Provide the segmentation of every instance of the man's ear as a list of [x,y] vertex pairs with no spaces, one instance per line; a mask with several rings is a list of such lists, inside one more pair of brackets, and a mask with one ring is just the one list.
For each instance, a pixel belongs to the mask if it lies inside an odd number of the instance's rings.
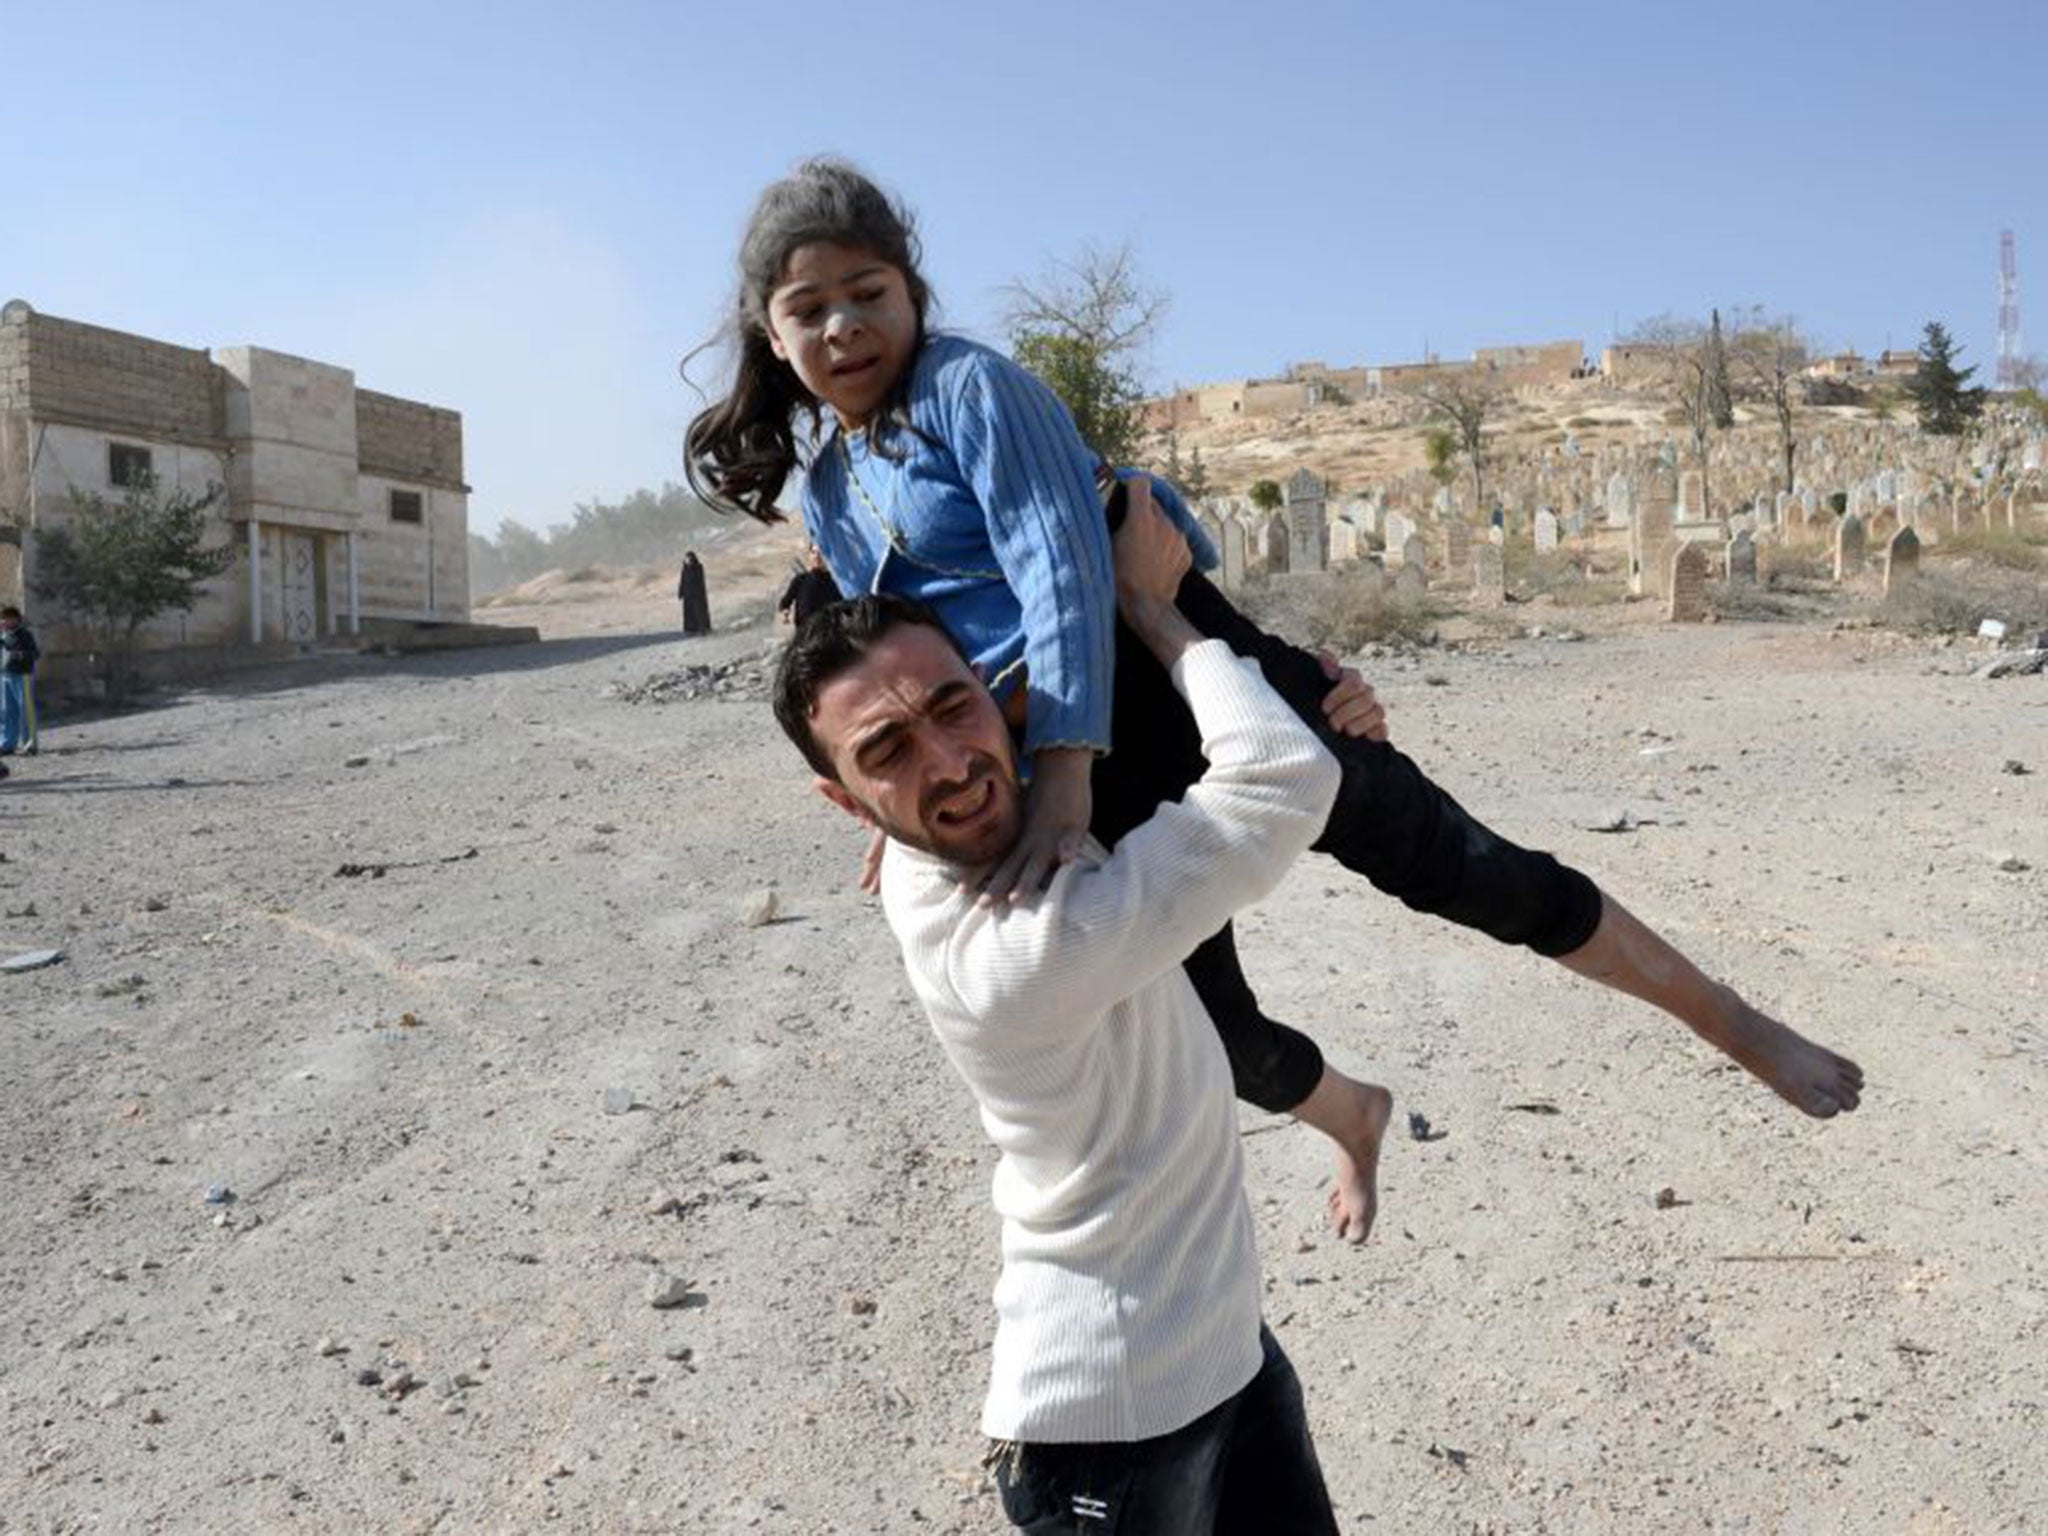
[[837,781],[821,775],[814,777],[813,784],[815,790],[831,803],[864,825],[872,827],[875,823],[868,810]]

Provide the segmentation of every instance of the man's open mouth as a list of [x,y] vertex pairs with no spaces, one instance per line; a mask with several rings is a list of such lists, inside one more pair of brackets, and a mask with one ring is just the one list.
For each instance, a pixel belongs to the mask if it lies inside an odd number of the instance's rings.
[[985,775],[972,787],[934,806],[933,820],[941,826],[956,827],[975,820],[992,806],[996,790],[996,781],[992,775]]

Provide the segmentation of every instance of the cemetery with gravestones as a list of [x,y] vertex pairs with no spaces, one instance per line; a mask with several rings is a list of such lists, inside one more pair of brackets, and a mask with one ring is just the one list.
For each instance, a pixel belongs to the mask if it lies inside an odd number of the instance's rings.
[[1258,513],[1237,495],[1209,496],[1197,511],[1223,557],[1218,576],[1227,589],[1256,591],[1279,576],[1385,590],[1450,614],[1465,608],[1502,615],[1529,601],[1651,604],[1650,612],[1680,622],[1825,607],[1896,603],[1913,577],[1998,564],[2048,567],[2048,478],[2042,470],[2048,423],[1999,407],[1966,439],[1928,437],[1909,419],[1844,409],[1800,411],[1790,449],[1770,414],[1754,405],[1738,410],[1735,428],[1712,436],[1704,463],[1685,432],[1607,380],[1522,390],[1487,443],[1479,490],[1469,468],[1444,478],[1423,462],[1418,446],[1426,419],[1388,391],[1361,408],[1360,449],[1347,456],[1324,408],[1311,432],[1291,440],[1285,412],[1216,427],[1201,449],[1213,483],[1227,483],[1238,443],[1283,490],[1280,509]]

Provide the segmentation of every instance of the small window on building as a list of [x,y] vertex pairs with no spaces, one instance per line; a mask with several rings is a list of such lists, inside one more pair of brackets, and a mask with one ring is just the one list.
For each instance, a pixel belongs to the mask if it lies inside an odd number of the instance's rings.
[[418,524],[423,523],[423,497],[419,491],[395,489],[389,490],[389,508],[391,521]]
[[153,474],[152,451],[146,447],[112,442],[108,448],[108,478],[111,485],[120,488],[135,488],[146,484]]

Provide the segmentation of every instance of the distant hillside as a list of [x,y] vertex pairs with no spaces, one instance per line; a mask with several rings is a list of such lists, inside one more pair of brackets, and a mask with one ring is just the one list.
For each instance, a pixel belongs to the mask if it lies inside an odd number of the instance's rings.
[[[1322,476],[1337,494],[1357,494],[1424,469],[1428,411],[1420,400],[1401,393],[1347,404],[1325,404],[1298,412],[1189,423],[1149,434],[1144,443],[1149,462],[1157,469],[1175,457],[1185,469],[1198,453],[1210,495],[1244,496],[1259,479],[1280,482],[1302,467]],[[1606,380],[1588,379],[1547,387],[1516,390],[1486,427],[1489,472],[1512,468],[1572,439],[1589,452],[1608,442],[1636,443],[1646,434],[1682,440],[1686,430],[1672,419],[1670,402],[1649,391],[1620,389]],[[1745,401],[1737,405],[1737,438],[1776,433],[1768,407]],[[1804,406],[1798,414],[1807,420],[1866,414],[1851,408]]]
[[664,484],[659,491],[640,489],[615,505],[598,502],[577,505],[572,520],[538,533],[513,519],[503,523],[494,537],[470,536],[470,586],[475,599],[510,588],[550,571],[575,571],[597,567],[669,566],[678,563],[684,550],[694,544],[712,546],[733,536],[748,520],[715,512],[682,485]]

